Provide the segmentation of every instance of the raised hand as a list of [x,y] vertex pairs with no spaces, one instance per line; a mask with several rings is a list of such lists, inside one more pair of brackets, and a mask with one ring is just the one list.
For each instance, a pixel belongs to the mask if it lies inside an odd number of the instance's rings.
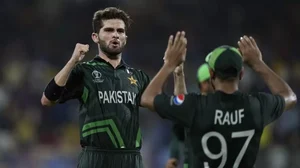
[[238,42],[239,49],[243,57],[244,62],[250,66],[252,66],[257,63],[257,62],[262,61],[262,56],[261,52],[256,43],[254,39],[250,35],[250,38],[246,36],[242,36]]
[[185,32],[183,31],[181,32],[177,32],[177,33],[174,40],[173,35],[170,36],[169,39],[167,48],[165,52],[164,60],[165,64],[169,64],[167,65],[175,68],[185,61],[186,55],[186,50],[187,40],[185,36]]
[[73,61],[76,63],[80,62],[83,59],[85,55],[89,50],[89,45],[85,44],[83,44],[77,43],[73,52],[71,59]]

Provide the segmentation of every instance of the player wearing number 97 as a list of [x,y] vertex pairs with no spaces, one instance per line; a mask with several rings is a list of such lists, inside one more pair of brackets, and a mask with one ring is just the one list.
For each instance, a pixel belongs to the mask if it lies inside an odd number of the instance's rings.
[[[208,63],[210,67],[211,81],[216,92],[205,96],[196,94],[189,94],[174,96],[170,96],[162,93],[162,86],[171,72],[181,63],[185,60],[185,55],[184,51],[181,47],[185,42],[179,34],[175,41],[170,40],[165,56],[168,60],[149,84],[142,96],[142,102],[150,109],[156,112],[161,116],[191,129],[188,135],[191,142],[194,157],[193,162],[193,167],[202,168],[253,168],[259,147],[260,138],[264,127],[276,119],[285,111],[294,107],[297,100],[296,96],[287,83],[285,82],[277,75],[263,62],[260,50],[257,46],[255,40],[246,36],[242,37],[238,43],[239,49],[228,46],[222,46],[217,48],[210,53],[210,57]],[[241,80],[243,75],[243,61],[251,67],[266,83],[273,94],[263,93],[246,94],[240,92],[238,88],[239,80]]]

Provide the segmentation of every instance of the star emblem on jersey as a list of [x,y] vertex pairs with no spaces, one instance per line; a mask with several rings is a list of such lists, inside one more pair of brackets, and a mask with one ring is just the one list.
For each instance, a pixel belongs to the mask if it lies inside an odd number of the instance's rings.
[[180,94],[176,96],[173,98],[173,103],[176,105],[180,105],[184,102],[185,96],[184,94]]
[[137,84],[137,80],[133,78],[133,76],[129,77],[128,78],[130,82],[130,84],[138,85]]

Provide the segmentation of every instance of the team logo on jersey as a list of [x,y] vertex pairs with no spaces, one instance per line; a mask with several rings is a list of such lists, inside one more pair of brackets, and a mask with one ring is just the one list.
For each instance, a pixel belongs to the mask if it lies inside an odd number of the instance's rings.
[[185,97],[184,94],[182,94],[175,96],[173,99],[173,103],[176,105],[181,105],[184,101]]
[[101,83],[105,80],[103,78],[102,80],[102,75],[99,71],[95,70],[92,72],[92,77],[93,75],[94,79],[93,81],[96,83]]
[[133,78],[133,76],[129,77],[128,78],[130,82],[130,84],[136,85],[137,87],[137,80]]

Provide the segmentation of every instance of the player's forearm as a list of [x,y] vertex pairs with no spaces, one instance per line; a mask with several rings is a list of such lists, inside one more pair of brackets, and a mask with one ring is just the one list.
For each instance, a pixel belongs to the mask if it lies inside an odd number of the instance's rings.
[[43,93],[41,100],[41,104],[45,106],[50,106],[54,105],[62,93],[62,88],[65,86],[70,74],[72,70],[75,66],[76,64],[74,61],[70,60],[59,73],[55,76],[53,80],[50,81],[45,90]]
[[182,73],[173,73],[174,79],[174,95],[182,94],[186,94],[187,92],[185,80],[185,77],[184,72],[180,72]]
[[141,100],[141,102],[142,106],[154,111],[154,99],[158,94],[162,93],[162,89],[164,84],[168,77],[174,70],[176,68],[172,67],[171,67],[166,64],[164,64],[164,65],[157,74],[151,81],[143,93]]
[[277,94],[283,96],[285,100],[285,110],[288,110],[292,108],[296,105],[297,99],[296,95],[295,94],[288,84],[280,77],[266,65],[263,61],[259,61],[252,67],[263,79],[269,88],[272,93],[273,94]]
[[55,82],[58,86],[65,86],[69,77],[70,74],[73,68],[75,67],[76,63],[75,61],[70,60],[63,68],[54,78]]

